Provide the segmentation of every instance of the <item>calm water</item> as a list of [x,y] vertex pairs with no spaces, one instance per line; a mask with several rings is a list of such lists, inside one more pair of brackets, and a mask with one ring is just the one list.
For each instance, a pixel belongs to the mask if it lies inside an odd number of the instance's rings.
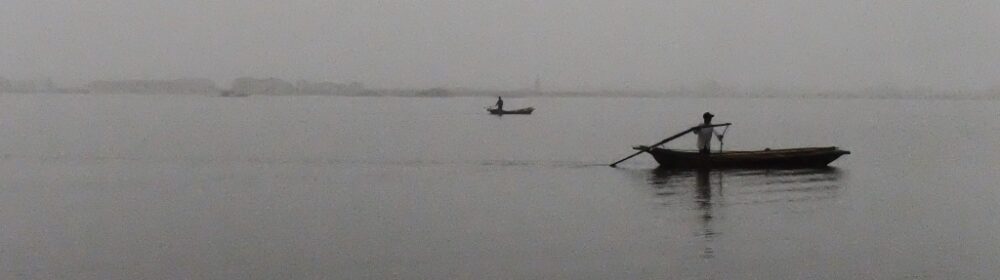
[[[1000,271],[1000,129],[998,101],[888,101],[884,100],[509,98],[506,107],[535,106],[536,115],[495,117],[483,113],[491,98],[416,98],[136,96],[130,95],[0,95],[0,279],[751,279],[995,279]],[[726,137],[726,150],[835,145],[852,152],[828,169],[787,171],[658,172],[650,156],[642,155],[614,169],[605,165],[631,153],[631,145],[653,143],[698,122],[707,109],[721,122],[735,122]],[[693,136],[669,144],[683,149],[694,146]]]

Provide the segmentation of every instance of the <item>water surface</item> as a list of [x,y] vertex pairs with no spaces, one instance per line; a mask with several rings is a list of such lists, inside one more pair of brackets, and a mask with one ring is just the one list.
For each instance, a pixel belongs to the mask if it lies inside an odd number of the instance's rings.
[[[508,98],[507,107],[535,106],[535,115],[495,117],[484,113],[493,98],[217,97],[105,95],[0,95],[0,276],[4,279],[645,279],[994,279],[1000,265],[1000,190],[1000,152],[993,147],[1000,134],[996,101],[952,101],[777,99]],[[736,123],[727,133],[725,149],[753,149],[835,145],[852,152],[824,170],[739,170],[706,172],[658,170],[650,157],[643,155],[612,169],[605,165],[631,153],[630,146],[653,143],[697,123],[703,111],[713,111],[718,121]],[[694,147],[693,136],[668,144],[677,148]]]

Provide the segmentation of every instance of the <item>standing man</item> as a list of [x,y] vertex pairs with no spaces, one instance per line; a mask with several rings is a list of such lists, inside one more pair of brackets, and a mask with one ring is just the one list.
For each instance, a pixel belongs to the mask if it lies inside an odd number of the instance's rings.
[[[713,127],[703,127],[695,130],[694,132],[698,135],[697,144],[698,149],[700,154],[707,155],[710,153],[710,144],[712,136],[714,135],[720,138],[721,141],[722,136],[715,131]],[[703,115],[704,123],[700,126],[706,126],[711,125],[711,121],[714,116],[709,112],[705,112]]]
[[501,97],[499,96],[498,95],[498,99],[496,103],[496,106],[499,111],[502,111],[503,109],[503,101]]

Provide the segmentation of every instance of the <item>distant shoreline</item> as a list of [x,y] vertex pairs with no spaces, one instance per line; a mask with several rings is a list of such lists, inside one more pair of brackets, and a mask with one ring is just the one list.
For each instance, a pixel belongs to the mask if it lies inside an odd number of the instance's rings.
[[846,93],[840,94],[746,94],[742,95],[732,94],[710,94],[706,95],[686,94],[682,95],[609,92],[570,92],[544,93],[540,94],[517,92],[450,92],[446,94],[430,95],[419,95],[417,90],[369,90],[364,94],[345,95],[333,94],[264,94],[237,96],[230,96],[224,95],[224,91],[190,93],[192,92],[158,92],[154,93],[144,92],[125,92],[117,91],[97,92],[78,90],[15,92],[9,91],[0,92],[0,94],[8,94],[29,95],[33,94],[46,95],[60,94],[75,95],[105,95],[180,96],[233,97],[269,96],[279,97],[308,96],[355,97],[403,97],[426,98],[452,98],[473,97],[490,98],[498,96],[509,98],[658,98],[687,98],[716,99],[720,98],[747,99],[826,99],[837,100],[858,99],[881,100],[1000,100],[1000,94],[939,94],[917,95],[869,94],[867,95]]
[[167,80],[107,80],[93,81],[81,87],[66,87],[58,85],[50,79],[30,80],[10,80],[0,77],[0,93],[40,94],[116,94],[159,95],[196,95],[230,97],[265,96],[341,96],[452,97],[578,97],[651,98],[779,98],[905,100],[923,99],[930,100],[1000,100],[1000,88],[988,90],[937,90],[924,88],[904,89],[889,87],[878,87],[853,90],[802,90],[769,88],[757,89],[734,89],[715,84],[696,89],[682,87],[668,90],[542,90],[539,85],[534,89],[481,89],[460,87],[406,88],[368,88],[361,82],[339,82],[298,80],[293,83],[279,78],[263,78],[243,77],[235,79],[230,88],[222,88],[213,81],[205,78],[191,78]]

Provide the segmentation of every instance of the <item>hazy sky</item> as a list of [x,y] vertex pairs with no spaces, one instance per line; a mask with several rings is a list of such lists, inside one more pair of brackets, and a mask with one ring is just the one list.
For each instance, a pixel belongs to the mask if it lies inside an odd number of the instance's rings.
[[823,89],[855,89],[875,86],[986,89],[1000,84],[1000,1],[609,1],[605,0],[525,1],[475,0],[458,1],[204,0],[135,1],[131,0],[0,0],[0,76],[11,78],[51,77],[62,84],[78,84],[97,79],[165,79],[208,76],[226,87],[233,78],[247,76],[339,81],[359,80],[373,87],[408,87],[459,86],[506,89],[530,87],[539,74],[546,89],[613,89],[660,90],[682,86],[696,87],[713,79],[728,87],[745,88],[765,87]]

